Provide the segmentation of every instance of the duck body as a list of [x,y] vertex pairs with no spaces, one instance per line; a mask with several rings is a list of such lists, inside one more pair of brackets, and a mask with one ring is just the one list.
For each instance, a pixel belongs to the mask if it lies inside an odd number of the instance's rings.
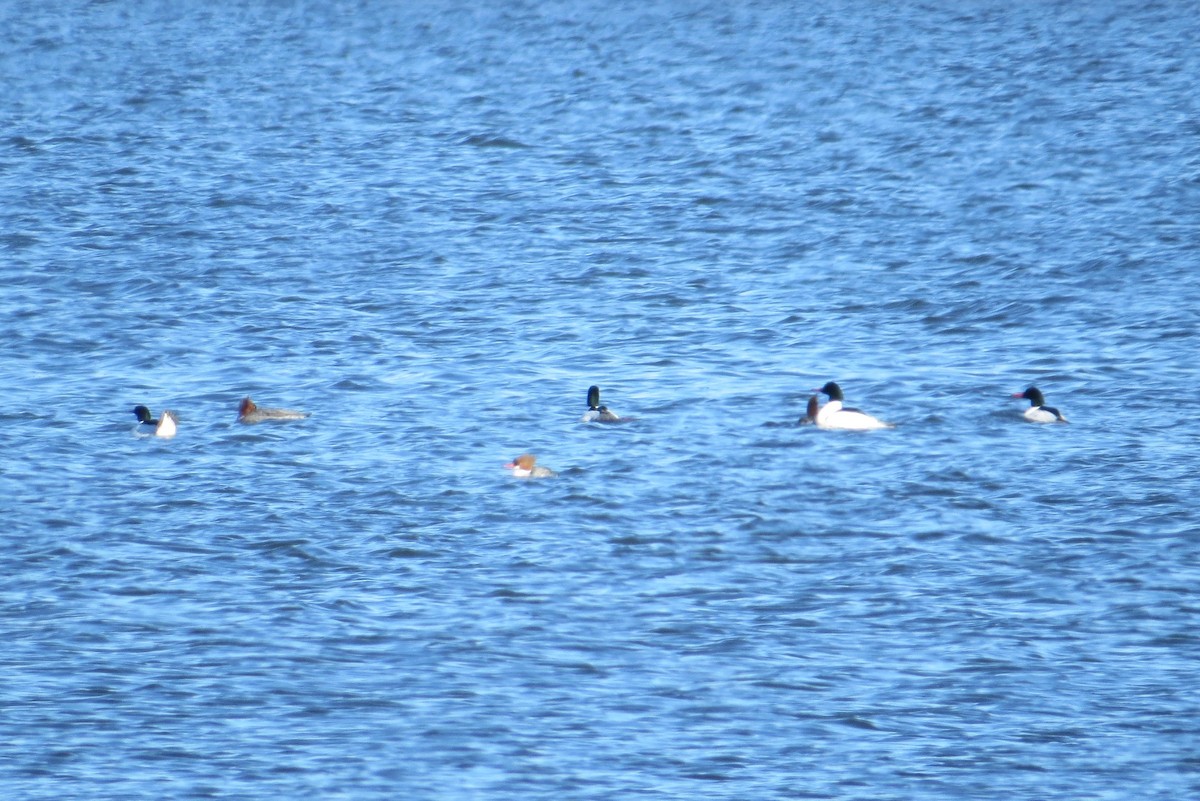
[[[856,409],[845,407],[843,394],[838,384],[830,381],[821,388],[813,391],[828,395],[831,399],[816,412],[814,423],[821,428],[844,430],[856,430],[860,431],[893,428],[894,426]],[[811,412],[812,401],[810,400],[809,407]]]
[[135,434],[139,436],[151,436],[163,438],[173,437],[177,431],[177,417],[173,412],[165,410],[158,419],[153,418],[149,409],[143,405],[134,406],[133,412],[138,420],[138,424],[135,428]]
[[623,418],[600,403],[600,387],[592,385],[588,390],[587,398],[588,410],[581,418],[581,422],[590,422],[613,423],[622,422]]
[[1029,399],[1030,405],[1024,412],[1023,416],[1027,421],[1041,423],[1065,423],[1069,422],[1057,408],[1046,406],[1044,397],[1041,391],[1035,387],[1030,387],[1021,393],[1013,393],[1012,398]]
[[506,464],[505,468],[510,470],[512,475],[517,478],[546,478],[556,476],[555,472],[545,467],[536,465],[536,456],[527,453],[514,458],[512,462]]
[[237,421],[244,424],[254,424],[266,421],[280,421],[304,419],[311,415],[307,412],[285,409],[258,407],[248,395],[240,403]]

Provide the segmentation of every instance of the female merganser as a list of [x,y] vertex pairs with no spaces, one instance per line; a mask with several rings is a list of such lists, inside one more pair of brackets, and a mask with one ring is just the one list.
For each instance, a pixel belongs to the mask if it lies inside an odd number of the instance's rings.
[[812,391],[829,395],[830,401],[820,408],[815,417],[815,425],[822,428],[852,430],[872,430],[895,427],[857,409],[843,407],[844,394],[837,383],[830,381],[821,388]]
[[506,464],[505,468],[510,470],[513,476],[519,478],[544,478],[558,475],[548,468],[536,465],[536,456],[526,453],[517,457],[511,462]]
[[1029,387],[1022,393],[1014,393],[1012,397],[1030,400],[1030,407],[1025,410],[1024,415],[1025,419],[1031,422],[1047,423],[1060,422],[1065,423],[1069,422],[1056,408],[1045,406],[1045,400],[1041,391],[1035,387]]
[[614,423],[623,421],[620,417],[605,406],[600,404],[600,387],[592,385],[588,390],[587,397],[588,411],[581,417],[581,422],[591,422]]
[[819,401],[817,395],[812,395],[808,401],[805,415],[799,421],[799,425],[815,424],[817,420],[817,416],[819,411]]
[[260,408],[247,396],[242,400],[239,408],[238,421],[245,424],[253,424],[270,420],[290,420],[303,419],[309,417],[310,413],[285,409],[269,408]]
[[176,434],[177,418],[173,412],[164,410],[160,419],[154,419],[149,409],[143,405],[134,406],[133,412],[139,421],[134,433],[140,436],[154,436],[164,438],[172,437]]

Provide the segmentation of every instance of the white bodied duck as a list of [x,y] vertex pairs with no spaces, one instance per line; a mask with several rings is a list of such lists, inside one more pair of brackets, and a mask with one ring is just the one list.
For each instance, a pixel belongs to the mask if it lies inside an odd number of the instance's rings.
[[169,438],[175,436],[177,429],[177,417],[173,412],[165,410],[158,419],[153,418],[149,409],[143,405],[134,406],[133,412],[137,418],[138,424],[135,428],[135,434],[139,436],[153,436],[163,438]]
[[613,423],[622,422],[623,418],[600,403],[600,388],[594,385],[588,388],[587,399],[588,409],[582,417],[580,422],[592,422]]
[[820,428],[851,430],[874,430],[895,427],[857,409],[844,407],[844,397],[841,389],[837,383],[829,381],[822,388],[812,391],[826,394],[831,399],[815,414],[815,424]]
[[1031,405],[1024,411],[1024,418],[1030,422],[1049,423],[1059,422],[1064,423],[1069,422],[1057,408],[1046,406],[1044,397],[1041,391],[1035,387],[1028,387],[1023,393],[1013,393],[1012,398],[1028,399]]

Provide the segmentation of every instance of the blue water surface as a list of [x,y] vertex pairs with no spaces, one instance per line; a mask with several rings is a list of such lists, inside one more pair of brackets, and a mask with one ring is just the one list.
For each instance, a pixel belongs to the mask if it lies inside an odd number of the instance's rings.
[[[54,2],[0,3],[0,600],[0,796],[16,799],[871,799],[1171,800],[1200,796],[1200,573],[1197,358],[1200,347],[1200,5],[1195,2],[625,2]],[[811,390],[830,380],[895,429],[859,434],[797,425]],[[239,426],[236,406],[244,398],[313,412],[302,422]],[[1071,424],[1028,425],[1013,394],[1036,384]],[[175,439],[135,438],[133,405],[178,413]],[[544,482],[512,479],[502,464],[526,450],[560,474]],[[630,423],[580,424],[589,384]]]

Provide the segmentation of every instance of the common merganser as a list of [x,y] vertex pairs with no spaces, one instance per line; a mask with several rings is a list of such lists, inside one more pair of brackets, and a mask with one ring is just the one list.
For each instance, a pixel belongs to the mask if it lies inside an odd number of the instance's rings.
[[506,464],[505,468],[510,470],[513,476],[519,478],[543,478],[557,476],[555,472],[547,468],[536,465],[536,456],[526,453],[517,457],[511,462]]
[[619,415],[600,404],[600,388],[594,385],[588,388],[587,398],[588,410],[581,418],[581,422],[591,422],[614,423],[623,421]]
[[176,434],[177,418],[173,412],[165,410],[159,419],[154,419],[149,409],[143,405],[134,406],[133,412],[140,423],[135,427],[135,433],[140,436],[154,436],[164,438],[172,437]]
[[819,411],[819,401],[817,395],[812,395],[807,403],[806,412],[804,416],[799,419],[799,425],[815,424],[817,420],[817,416]]
[[1028,399],[1031,406],[1024,411],[1024,418],[1030,422],[1049,423],[1060,422],[1065,423],[1069,422],[1060,412],[1057,408],[1045,406],[1045,400],[1041,391],[1035,387],[1030,387],[1021,393],[1013,393],[1012,398]]
[[247,396],[241,401],[237,421],[246,424],[253,424],[270,420],[295,420],[309,417],[310,413],[286,409],[270,408],[260,408]]
[[895,427],[857,409],[843,407],[844,396],[837,382],[829,381],[821,388],[812,391],[829,395],[830,401],[820,408],[815,417],[816,426],[823,428],[849,430],[875,430]]

